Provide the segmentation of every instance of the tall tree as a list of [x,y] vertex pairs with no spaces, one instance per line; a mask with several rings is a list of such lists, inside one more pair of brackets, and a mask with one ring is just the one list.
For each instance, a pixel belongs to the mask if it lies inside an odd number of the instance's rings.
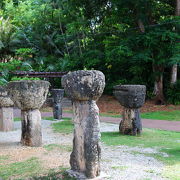
[[[171,81],[170,82],[172,87],[177,81],[177,76],[178,68],[178,64],[177,63],[172,66],[171,75]],[[175,16],[180,16],[180,0],[176,0],[176,3]]]

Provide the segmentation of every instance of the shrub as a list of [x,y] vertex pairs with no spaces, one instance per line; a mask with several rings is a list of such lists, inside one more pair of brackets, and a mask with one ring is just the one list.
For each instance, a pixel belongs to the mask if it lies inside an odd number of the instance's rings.
[[180,80],[178,80],[172,87],[168,87],[167,90],[166,94],[167,102],[170,103],[177,105],[180,104]]

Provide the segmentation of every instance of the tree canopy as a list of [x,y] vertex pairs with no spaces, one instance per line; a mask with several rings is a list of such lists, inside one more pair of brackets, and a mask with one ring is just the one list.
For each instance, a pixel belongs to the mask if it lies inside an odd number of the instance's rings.
[[76,0],[3,0],[0,4],[0,42],[1,62],[23,56],[23,60],[28,62],[36,71],[71,71],[81,69],[97,69],[102,71],[106,76],[106,93],[112,93],[113,86],[117,84],[145,84],[147,87],[147,93],[149,98],[156,96],[156,102],[162,103],[166,102],[164,98],[172,89],[173,94],[176,93],[180,96],[176,90],[169,86],[171,69],[173,64],[180,64],[180,46],[179,42],[180,36],[180,18],[176,13],[176,1],[166,0]]

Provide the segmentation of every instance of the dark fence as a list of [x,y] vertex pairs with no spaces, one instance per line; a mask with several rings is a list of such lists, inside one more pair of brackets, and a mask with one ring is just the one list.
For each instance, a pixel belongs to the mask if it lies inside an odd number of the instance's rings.
[[[47,78],[52,78],[61,77],[69,72],[33,72],[21,71],[17,71],[15,72],[9,72],[12,74],[19,77],[25,77],[23,76],[32,77]],[[1,73],[0,73],[1,76],[3,74]]]

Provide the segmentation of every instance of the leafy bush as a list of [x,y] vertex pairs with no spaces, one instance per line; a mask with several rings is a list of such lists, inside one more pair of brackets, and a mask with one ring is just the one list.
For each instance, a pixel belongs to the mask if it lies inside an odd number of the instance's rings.
[[40,78],[30,77],[13,77],[11,80],[11,81],[15,81],[26,80],[40,80]]
[[11,61],[4,63],[0,63],[0,70],[1,74],[0,81],[0,85],[4,85],[5,84],[12,79],[13,75],[12,72],[17,71],[28,71],[32,70],[32,67],[26,62],[25,62],[18,60],[11,60]]
[[166,94],[167,102],[170,103],[177,105],[180,104],[180,80],[178,80],[176,84],[175,84],[171,87],[167,88]]

